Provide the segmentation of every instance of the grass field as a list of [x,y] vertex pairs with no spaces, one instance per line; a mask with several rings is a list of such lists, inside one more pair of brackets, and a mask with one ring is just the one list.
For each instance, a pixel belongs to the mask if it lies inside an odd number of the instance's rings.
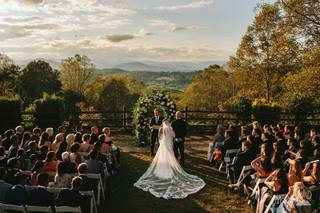
[[[203,139],[196,139],[190,138],[187,147],[185,169],[189,173],[197,175],[204,179],[207,185],[201,191],[182,200],[168,200],[156,198],[148,193],[133,187],[133,185],[149,166],[151,159],[148,154],[148,149],[137,148],[129,144],[123,145],[122,143],[123,151],[121,157],[121,170],[113,177],[113,190],[112,194],[108,196],[101,212],[120,213],[175,213],[183,213],[230,212],[251,212],[242,195],[228,191],[224,173],[221,173],[215,169],[209,167],[205,158],[206,154],[204,148],[207,142]],[[195,140],[201,141],[202,146],[196,146],[191,143]]]

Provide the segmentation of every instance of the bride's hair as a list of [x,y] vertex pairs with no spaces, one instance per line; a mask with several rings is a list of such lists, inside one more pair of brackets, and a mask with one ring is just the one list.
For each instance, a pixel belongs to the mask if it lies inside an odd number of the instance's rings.
[[170,122],[168,120],[164,120],[163,123],[163,127],[170,127]]

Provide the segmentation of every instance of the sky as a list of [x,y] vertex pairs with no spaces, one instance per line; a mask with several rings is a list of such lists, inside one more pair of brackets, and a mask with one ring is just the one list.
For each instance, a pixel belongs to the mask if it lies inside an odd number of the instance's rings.
[[6,54],[14,60],[29,60],[37,58],[41,58],[58,61],[64,58],[72,56],[77,53],[86,55],[99,66],[115,63],[150,60],[155,61],[196,61],[226,60],[235,53],[242,36],[254,18],[256,4],[264,2],[272,2],[272,0],[143,0],[0,0],[0,52]]

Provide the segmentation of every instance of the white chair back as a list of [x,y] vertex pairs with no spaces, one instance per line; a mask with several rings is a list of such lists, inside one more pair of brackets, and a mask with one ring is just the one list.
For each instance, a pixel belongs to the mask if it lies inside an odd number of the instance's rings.
[[53,213],[51,207],[47,207],[35,206],[28,206],[27,204],[26,208],[27,212],[30,213],[34,212],[49,213]]
[[4,204],[0,203],[0,212],[15,211],[24,213],[28,213],[27,212],[24,206],[14,205],[8,204]]
[[73,213],[81,213],[81,211],[80,207],[76,207],[62,206],[56,206],[55,208],[55,212],[57,213],[62,212],[66,213],[64,212]]

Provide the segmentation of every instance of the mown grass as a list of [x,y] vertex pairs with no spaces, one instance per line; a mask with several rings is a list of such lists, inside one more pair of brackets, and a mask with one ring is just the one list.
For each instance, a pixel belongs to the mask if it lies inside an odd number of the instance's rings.
[[228,191],[227,186],[226,188],[225,174],[218,171],[208,166],[204,158],[205,154],[204,151],[189,149],[186,159],[186,165],[185,170],[190,173],[197,175],[203,178],[207,184],[206,187],[196,194],[192,195],[182,200],[168,200],[156,198],[148,193],[133,187],[134,182],[143,174],[150,164],[151,160],[147,152],[135,151],[127,151],[122,153],[121,165],[121,169],[118,174],[113,177],[113,192],[107,199],[103,207],[103,212],[118,213],[184,213],[229,212],[252,212],[241,195]]

